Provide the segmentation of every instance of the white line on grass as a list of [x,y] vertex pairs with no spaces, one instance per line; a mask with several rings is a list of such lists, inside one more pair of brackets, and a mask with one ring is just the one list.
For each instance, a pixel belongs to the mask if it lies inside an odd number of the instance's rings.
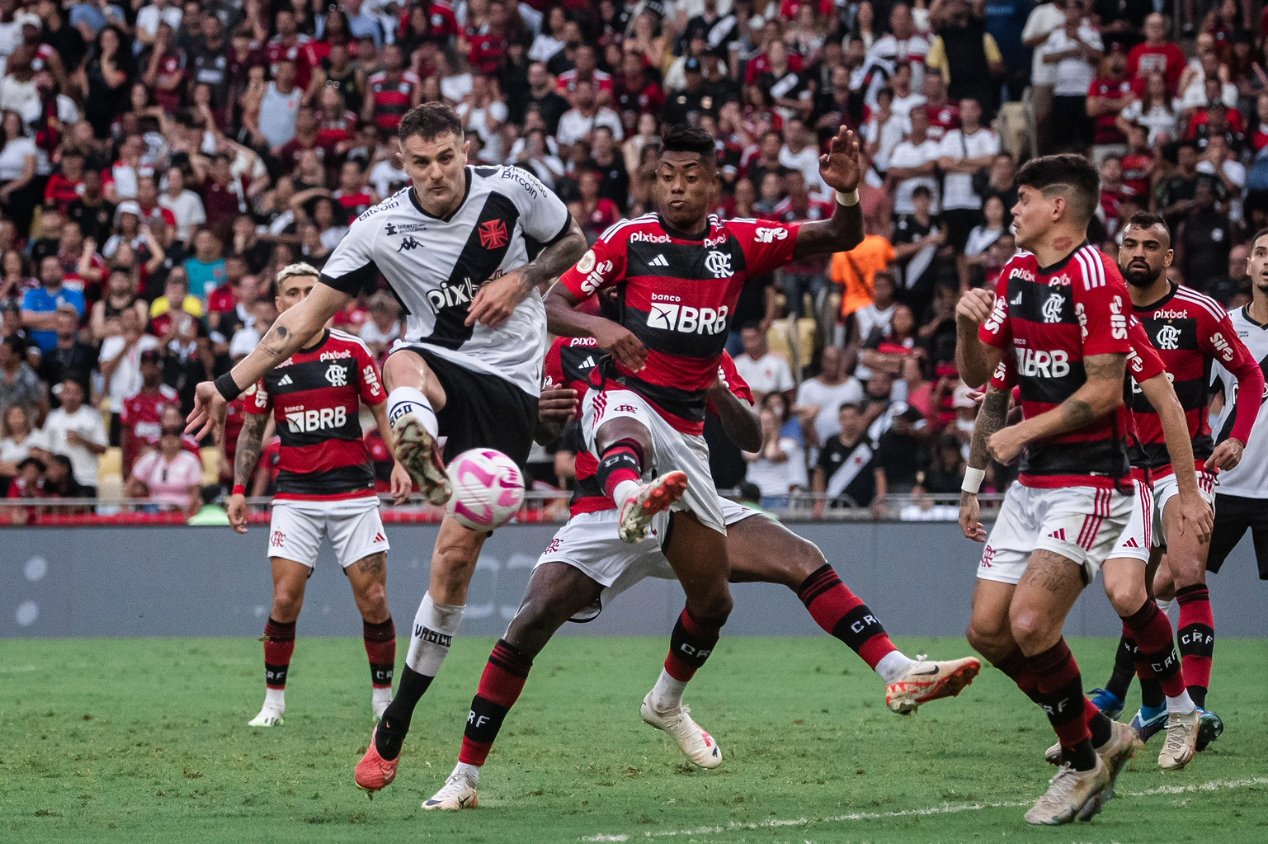
[[[954,814],[1000,808],[1021,808],[1030,805],[1032,801],[948,803],[937,806],[885,812],[858,812],[819,818],[774,819],[757,822],[733,822],[723,825],[698,827],[691,829],[652,831],[630,834],[599,834],[581,838],[586,842],[626,842],[637,839],[646,840],[665,838],[694,837],[732,832],[807,826],[813,824],[864,821]],[[1241,779],[1217,780],[1188,785],[1168,785],[1139,790],[1119,790],[1118,795],[1124,797],[1147,797],[1240,789],[1258,786],[1268,786],[1268,777],[1252,777]]]

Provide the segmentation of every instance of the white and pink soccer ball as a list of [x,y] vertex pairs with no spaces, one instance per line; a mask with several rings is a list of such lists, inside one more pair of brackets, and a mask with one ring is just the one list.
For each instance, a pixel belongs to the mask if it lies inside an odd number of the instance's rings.
[[460,453],[449,462],[447,469],[453,493],[446,505],[447,512],[462,525],[477,531],[490,531],[508,522],[520,508],[525,496],[524,477],[518,466],[506,455],[494,449],[478,448]]

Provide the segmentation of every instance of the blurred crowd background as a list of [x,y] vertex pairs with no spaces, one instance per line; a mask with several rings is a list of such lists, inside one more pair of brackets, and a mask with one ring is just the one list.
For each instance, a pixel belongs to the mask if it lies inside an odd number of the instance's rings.
[[[958,492],[976,405],[954,369],[954,302],[964,288],[993,283],[1015,247],[1009,231],[1016,167],[1033,155],[1069,149],[1094,158],[1103,181],[1094,239],[1112,254],[1120,223],[1141,208],[1161,212],[1173,230],[1176,278],[1232,306],[1245,301],[1246,234],[1268,223],[1268,16],[1248,0],[1125,0],[872,2],[868,0],[466,0],[462,2],[230,2],[0,0],[0,497],[136,501],[146,510],[192,513],[229,484],[241,405],[231,410],[225,451],[182,435],[195,383],[225,371],[252,348],[276,316],[270,283],[279,267],[300,259],[320,267],[356,215],[409,183],[396,158],[395,129],[404,111],[421,101],[446,100],[465,120],[471,163],[525,167],[563,197],[591,240],[619,218],[647,212],[660,130],[669,123],[696,123],[715,133],[722,180],[719,214],[787,221],[831,215],[833,198],[817,175],[821,144],[844,123],[865,145],[865,241],[854,251],[792,265],[746,289],[732,321],[728,346],[759,401],[764,441],[758,453],[742,453],[711,428],[716,483],[768,508],[921,518],[936,496]],[[400,305],[382,283],[353,302],[336,320],[382,356],[402,333]],[[539,489],[568,489],[573,464],[566,437],[561,446],[534,451],[532,473]],[[255,495],[269,493],[276,445],[251,484]],[[371,449],[386,480],[391,457],[373,432]],[[987,489],[1002,487],[1009,472],[996,465]],[[13,508],[14,518],[35,519],[40,507]]]

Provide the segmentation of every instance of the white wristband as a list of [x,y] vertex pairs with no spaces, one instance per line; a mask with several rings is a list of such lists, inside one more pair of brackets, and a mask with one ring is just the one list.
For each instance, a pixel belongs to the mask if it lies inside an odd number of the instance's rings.
[[984,470],[970,467],[966,467],[964,481],[963,479],[961,491],[976,495],[979,491],[985,475]]
[[840,191],[836,191],[836,199],[838,204],[848,207],[853,206],[858,204],[860,200],[859,192],[856,187],[848,193],[844,193]]

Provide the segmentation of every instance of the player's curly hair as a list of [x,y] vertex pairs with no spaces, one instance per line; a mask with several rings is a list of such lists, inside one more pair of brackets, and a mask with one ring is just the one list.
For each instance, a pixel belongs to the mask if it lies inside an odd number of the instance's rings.
[[701,128],[678,124],[667,127],[662,135],[662,152],[678,152],[697,153],[705,160],[711,162],[715,161],[715,139],[709,132]]
[[1088,159],[1078,154],[1064,153],[1036,158],[1029,161],[1016,174],[1016,184],[1041,191],[1045,196],[1062,195],[1066,198],[1073,220],[1085,224],[1091,221],[1099,202],[1100,192],[1100,180],[1096,169]]

